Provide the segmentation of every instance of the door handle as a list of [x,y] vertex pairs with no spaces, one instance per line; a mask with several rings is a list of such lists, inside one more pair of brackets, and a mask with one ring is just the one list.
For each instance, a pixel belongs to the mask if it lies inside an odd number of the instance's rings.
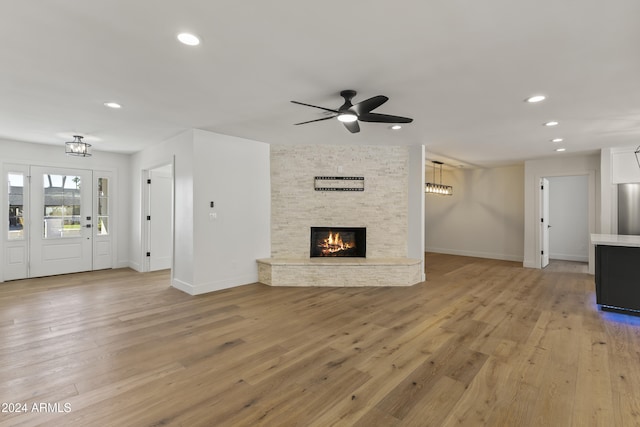
[[92,228],[92,224],[86,224],[85,227],[88,228]]

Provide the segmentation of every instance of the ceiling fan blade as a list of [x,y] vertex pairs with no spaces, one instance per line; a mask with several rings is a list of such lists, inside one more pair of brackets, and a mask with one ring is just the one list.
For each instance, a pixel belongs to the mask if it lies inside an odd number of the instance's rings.
[[360,130],[360,128],[357,120],[352,122],[343,122],[344,126],[352,133],[358,133]]
[[304,103],[296,101],[289,101],[295,104],[297,104],[311,107],[320,109],[331,112],[335,113],[339,113],[339,111],[318,106]]
[[365,122],[393,123],[411,123],[414,119],[404,117],[391,115],[371,113],[366,113],[358,116],[358,120]]
[[299,123],[295,123],[294,125],[300,125],[315,122],[332,119],[336,117],[335,114],[334,116],[330,116],[318,119],[307,121]]
[[364,114],[368,113],[386,102],[388,99],[388,97],[382,95],[378,95],[360,102],[354,105],[351,109],[357,113],[357,115]]

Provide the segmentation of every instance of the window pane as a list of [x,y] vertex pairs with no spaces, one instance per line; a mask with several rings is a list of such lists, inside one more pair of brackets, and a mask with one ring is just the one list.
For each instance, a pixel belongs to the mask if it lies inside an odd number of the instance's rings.
[[108,217],[104,216],[100,216],[98,217],[98,221],[97,234],[100,235],[108,235]]
[[98,196],[101,197],[107,197],[109,196],[108,191],[108,178],[98,178]]
[[105,197],[100,197],[98,200],[98,215],[101,216],[107,216],[108,214],[108,201]]
[[20,240],[24,239],[23,219],[24,209],[24,174],[8,173],[8,180],[9,220],[8,240]]
[[98,201],[98,221],[96,229],[97,235],[105,236],[109,234],[109,205],[108,201],[109,193],[109,178],[98,178],[98,195],[97,193]]
[[81,237],[80,215],[81,209],[81,200],[80,196],[81,180],[81,176],[73,176],[49,174],[43,174],[44,198],[44,227],[43,235],[44,239],[70,237]]

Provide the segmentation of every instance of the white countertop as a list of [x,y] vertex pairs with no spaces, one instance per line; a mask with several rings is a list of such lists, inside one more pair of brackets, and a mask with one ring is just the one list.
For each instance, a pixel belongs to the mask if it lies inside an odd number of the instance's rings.
[[636,235],[626,235],[604,234],[591,234],[591,242],[595,245],[615,246],[636,247],[640,247],[640,236]]

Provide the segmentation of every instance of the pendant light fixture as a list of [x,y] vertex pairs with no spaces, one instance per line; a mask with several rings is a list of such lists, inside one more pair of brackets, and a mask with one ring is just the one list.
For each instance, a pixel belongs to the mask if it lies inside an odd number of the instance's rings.
[[[425,183],[425,193],[437,194],[442,195],[452,195],[452,190],[453,192],[452,186],[444,185],[442,183],[442,167],[443,163],[438,161],[432,161],[434,165],[433,168],[433,183]],[[440,182],[435,184],[435,179],[436,165],[439,165],[440,173]]]
[[83,137],[78,135],[73,135],[74,141],[65,142],[65,153],[70,156],[89,157],[92,155],[89,151],[89,147],[91,147],[91,144],[85,143],[82,141]]

